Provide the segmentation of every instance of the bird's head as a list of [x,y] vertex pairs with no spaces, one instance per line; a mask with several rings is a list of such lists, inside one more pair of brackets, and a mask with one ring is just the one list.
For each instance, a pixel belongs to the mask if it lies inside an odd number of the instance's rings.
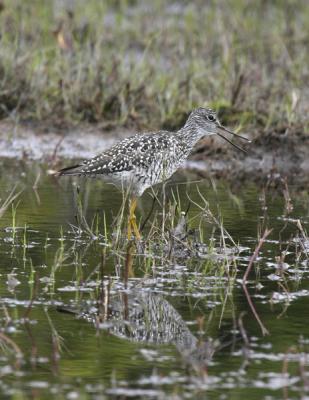
[[206,109],[201,107],[192,111],[188,118],[186,125],[187,127],[195,129],[201,136],[215,134],[217,133],[217,125],[219,125],[217,118],[216,112],[210,109]]
[[225,132],[238,137],[249,142],[250,140],[233,132],[222,126],[218,119],[215,111],[208,109],[200,107],[192,111],[188,118],[186,123],[185,128],[192,130],[195,134],[201,137],[215,134],[221,137],[230,143],[235,147],[243,151],[245,151],[240,148],[225,137],[222,133]]

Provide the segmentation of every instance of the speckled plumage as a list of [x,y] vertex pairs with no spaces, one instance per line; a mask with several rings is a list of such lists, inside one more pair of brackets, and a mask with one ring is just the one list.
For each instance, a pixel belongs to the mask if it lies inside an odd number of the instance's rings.
[[60,170],[58,175],[77,175],[84,176],[101,177],[113,183],[121,189],[125,190],[129,189],[133,196],[140,196],[148,188],[169,178],[181,165],[188,156],[196,143],[203,136],[217,133],[217,128],[221,126],[217,119],[215,112],[209,109],[199,108],[191,113],[184,127],[176,132],[161,131],[150,134],[138,134],[134,136],[123,140],[113,146],[108,150],[91,159],[83,161],[81,164]]

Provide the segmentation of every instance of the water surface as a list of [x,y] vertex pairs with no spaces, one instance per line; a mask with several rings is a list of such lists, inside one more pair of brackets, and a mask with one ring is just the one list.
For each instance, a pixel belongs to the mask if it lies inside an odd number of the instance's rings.
[[[305,232],[308,225],[308,194],[296,186],[287,188],[284,182],[277,180],[265,188],[249,183],[233,184],[223,181],[197,181],[180,172],[165,187],[165,214],[177,203],[174,228],[180,220],[179,210],[187,211],[188,236],[177,236],[171,250],[168,238],[174,234],[167,215],[162,239],[162,206],[156,203],[143,232],[147,245],[128,249],[125,239],[125,226],[121,227],[121,241],[115,245],[115,219],[123,203],[123,195],[112,186],[96,180],[56,179],[46,174],[47,166],[36,163],[3,162],[0,182],[2,204],[15,186],[15,192],[22,191],[18,198],[9,206],[0,219],[1,283],[1,328],[0,389],[3,397],[25,396],[31,398],[109,398],[113,396],[139,398],[204,398],[208,394],[213,398],[247,397],[252,399],[271,398],[298,398],[308,392],[308,350],[309,330],[306,313],[309,301],[308,256],[309,247]],[[240,283],[260,236],[267,227],[273,229],[263,246],[249,276],[248,290],[257,313],[270,334],[263,336]],[[152,196],[146,192],[139,203],[138,220],[143,222],[153,206]],[[211,217],[199,208],[205,206],[203,198],[207,199],[212,215],[223,223],[225,234]],[[80,219],[78,208],[79,200],[85,220],[92,229],[90,233]],[[162,187],[157,189],[158,199],[162,201]],[[151,240],[146,241],[152,228]]]

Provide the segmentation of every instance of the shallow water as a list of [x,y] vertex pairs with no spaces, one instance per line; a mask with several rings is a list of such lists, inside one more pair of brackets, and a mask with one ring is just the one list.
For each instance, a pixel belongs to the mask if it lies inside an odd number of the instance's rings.
[[[290,202],[286,185],[277,182],[265,189],[251,184],[232,185],[222,181],[195,181],[182,172],[166,185],[165,201],[180,204],[176,210],[175,227],[179,221],[179,209],[186,211],[190,202],[187,220],[190,232],[187,238],[176,237],[172,248],[166,238],[170,227],[168,214],[165,223],[165,237],[162,239],[162,208],[157,202],[143,232],[147,245],[127,249],[124,226],[119,244],[110,233],[117,228],[113,222],[122,205],[122,195],[114,187],[95,180],[57,180],[46,174],[47,166],[36,164],[3,162],[1,180],[1,205],[14,187],[22,192],[0,218],[1,268],[1,321],[0,390],[3,397],[23,395],[30,398],[126,398],[205,398],[206,394],[214,398],[246,397],[251,399],[298,398],[308,393],[308,363],[309,329],[306,312],[309,301],[308,257],[309,247],[305,232],[309,221],[308,194],[295,187],[289,188]],[[267,227],[273,229],[263,246],[249,276],[247,285],[251,301],[262,323],[270,334],[264,336],[248,302],[241,281],[259,237]],[[140,201],[137,217],[143,222],[152,207],[152,197],[146,193]],[[223,221],[224,235],[211,217],[204,218],[202,196],[207,199],[213,216]],[[90,226],[97,213],[99,222],[93,225],[92,234],[76,217],[80,197],[84,218]],[[147,241],[156,214],[160,229]],[[158,188],[158,198],[162,201],[162,188]],[[227,232],[237,245],[236,247],[228,237]],[[211,237],[212,246],[206,249]],[[78,183],[80,195],[75,192]],[[297,219],[303,230],[297,228]]]

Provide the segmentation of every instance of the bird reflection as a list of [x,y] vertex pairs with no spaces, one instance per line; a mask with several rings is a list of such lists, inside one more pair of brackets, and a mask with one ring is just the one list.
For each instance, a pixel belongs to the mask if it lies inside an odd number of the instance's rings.
[[120,290],[116,293],[110,294],[110,285],[101,284],[101,292],[95,305],[89,306],[89,303],[79,303],[75,308],[71,306],[67,307],[63,307],[59,310],[75,314],[77,317],[86,319],[92,322],[100,329],[102,329],[120,338],[140,343],[145,343],[158,345],[167,344],[171,344],[175,346],[183,358],[185,362],[195,369],[203,373],[207,372],[207,366],[219,344],[212,340],[202,340],[194,335],[190,330],[182,317],[169,301],[160,294],[141,288],[128,289],[128,279],[132,275],[133,267],[134,255],[131,247],[129,245],[123,274],[124,290]]
[[181,316],[175,309],[162,295],[140,290],[132,290],[128,292],[121,292],[111,295],[108,301],[103,303],[109,307],[98,304],[95,306],[84,305],[79,304],[75,309],[72,307],[60,310],[76,314],[80,318],[84,318],[94,323],[97,327],[106,331],[120,338],[136,342],[159,345],[166,344],[173,344],[186,362],[196,370],[205,370],[216,349],[217,344],[211,340],[201,340],[192,333]]

